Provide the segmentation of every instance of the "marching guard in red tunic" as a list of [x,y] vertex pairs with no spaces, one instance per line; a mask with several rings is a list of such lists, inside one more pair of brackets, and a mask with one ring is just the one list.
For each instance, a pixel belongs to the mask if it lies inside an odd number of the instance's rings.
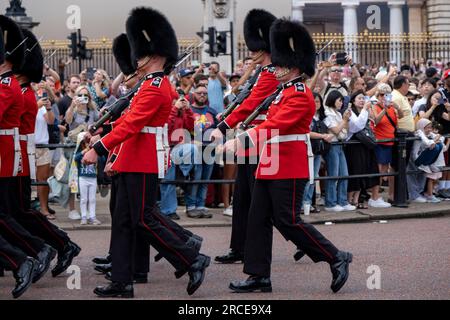
[[53,224],[43,215],[38,211],[31,209],[31,181],[36,179],[35,147],[34,136],[36,119],[38,108],[35,93],[31,86],[31,82],[38,83],[42,80],[43,72],[43,62],[44,60],[42,50],[37,39],[33,33],[27,30],[22,30],[23,34],[26,39],[25,44],[26,49],[24,62],[22,67],[14,70],[15,75],[21,86],[23,98],[23,108],[21,113],[19,131],[22,164],[21,169],[17,177],[12,178],[10,190],[11,190],[12,214],[15,220],[21,224],[24,228],[32,234],[41,238],[58,252],[58,259],[56,264],[52,271],[53,278],[64,272],[71,265],[74,258],[79,255],[81,248],[71,240],[65,232]]
[[267,116],[267,120],[256,128],[251,129],[225,144],[225,150],[234,151],[241,148],[262,147],[250,209],[244,260],[244,273],[251,275],[246,281],[231,282],[229,288],[235,292],[272,291],[270,276],[272,252],[272,230],[274,225],[286,240],[290,240],[315,262],[325,261],[330,264],[332,275],[331,290],[336,293],[345,283],[349,274],[349,265],[352,260],[352,253],[340,251],[313,226],[302,221],[299,214],[301,207],[305,185],[314,181],[312,158],[313,156],[309,136],[310,126],[315,110],[313,95],[304,82],[305,78],[314,74],[315,59],[316,53],[313,41],[307,30],[300,23],[279,19],[272,25],[270,33],[272,62],[276,67],[276,76],[283,85],[283,89],[270,107]]
[[[253,59],[253,63],[261,65],[260,72],[257,81],[253,87],[249,96],[227,117],[218,126],[218,128],[213,131],[212,136],[217,140],[221,140],[225,135],[227,130],[235,128],[242,122],[269,96],[275,92],[279,83],[274,74],[275,70],[271,63],[270,44],[269,33],[271,24],[276,20],[276,17],[267,11],[259,9],[254,9],[249,12],[246,17],[244,23],[244,36],[246,44],[250,51]],[[225,255],[216,257],[214,260],[220,263],[231,263],[243,261],[248,217],[248,213],[250,208],[252,191],[255,181],[254,175],[257,167],[257,151],[254,150],[238,153],[238,170],[233,197],[233,205],[232,228],[230,246],[230,251]],[[254,126],[261,124],[266,117],[264,112],[250,124]]]
[[83,161],[87,163],[96,163],[98,155],[106,155],[119,145],[117,156],[111,169],[118,172],[118,189],[112,229],[112,254],[114,261],[112,267],[112,284],[105,287],[98,287],[93,291],[100,297],[134,297],[133,284],[134,256],[136,236],[138,232],[167,260],[178,270],[188,272],[190,278],[187,290],[189,295],[193,294],[202,283],[205,275],[205,270],[209,265],[211,259],[189,246],[167,226],[161,218],[156,206],[159,179],[164,177],[166,151],[164,145],[166,125],[172,104],[172,92],[170,83],[163,71],[167,66],[175,62],[178,56],[178,48],[176,36],[171,25],[161,13],[150,8],[135,8],[127,21],[127,34],[133,54],[137,60],[137,71],[145,75],[145,79],[125,114],[112,125],[112,130],[93,146],[92,150],[85,154]]

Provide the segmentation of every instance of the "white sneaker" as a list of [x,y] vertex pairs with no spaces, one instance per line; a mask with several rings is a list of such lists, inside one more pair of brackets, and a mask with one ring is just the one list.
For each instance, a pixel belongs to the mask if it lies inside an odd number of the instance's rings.
[[232,206],[227,207],[223,212],[223,215],[232,217],[233,215],[233,210]]
[[83,219],[81,219],[80,225],[87,225],[87,219],[85,218]]
[[354,211],[356,210],[356,206],[350,205],[352,204],[348,204],[342,207],[343,211]]
[[92,225],[101,225],[101,223],[98,219],[94,218],[90,218],[88,221],[89,224]]
[[369,198],[368,204],[370,207],[379,208],[390,208],[391,206],[391,204],[387,202],[384,201],[382,197],[376,200],[370,199]]
[[325,211],[330,212],[340,212],[344,211],[344,208],[339,205],[337,205],[333,207],[325,207]]
[[412,201],[412,202],[417,203],[426,203],[427,201],[427,199],[421,196],[419,196],[419,197],[413,200]]
[[69,212],[68,218],[72,220],[80,220],[81,218],[81,216],[79,212],[75,210],[73,210]]
[[433,195],[431,196],[426,196],[426,202],[431,203],[439,203],[442,201],[440,200],[436,197]]

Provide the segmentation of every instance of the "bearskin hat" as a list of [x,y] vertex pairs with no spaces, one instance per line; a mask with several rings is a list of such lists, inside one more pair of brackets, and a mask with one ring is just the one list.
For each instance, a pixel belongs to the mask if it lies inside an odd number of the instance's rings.
[[260,9],[252,9],[247,15],[244,21],[244,36],[246,44],[250,51],[256,52],[259,51],[271,52],[270,41],[270,28],[272,24],[276,19],[276,17],[270,13],[264,10]]
[[33,33],[27,30],[23,29],[22,31],[25,38],[27,38],[25,45],[26,49],[24,62],[22,68],[16,70],[16,73],[24,75],[32,82],[38,83],[42,80],[44,59],[42,50],[38,40]]
[[311,77],[315,72],[315,64],[316,54],[315,45],[312,38],[306,28],[301,23],[284,19],[278,19],[273,23],[270,31],[271,55],[272,63],[276,66],[291,68],[298,68],[301,72],[306,74]]
[[133,59],[131,55],[131,51],[130,44],[128,40],[127,35],[123,33],[114,39],[113,44],[113,53],[117,63],[118,63],[120,69],[125,76],[131,75],[135,72],[135,68],[133,63]]
[[4,62],[4,48],[3,33],[1,29],[0,30],[0,64],[3,64]]
[[131,49],[132,55],[137,60],[147,56],[156,55],[162,56],[167,58],[167,64],[173,63],[177,60],[178,54],[178,44],[175,32],[171,25],[165,16],[156,10],[145,7],[139,7],[134,9],[133,9],[126,23],[126,30]]
[[2,31],[5,50],[5,60],[9,62],[13,65],[13,69],[20,69],[24,61],[25,44],[20,45],[24,38],[23,34],[19,26],[11,19],[3,15],[0,15],[0,27]]

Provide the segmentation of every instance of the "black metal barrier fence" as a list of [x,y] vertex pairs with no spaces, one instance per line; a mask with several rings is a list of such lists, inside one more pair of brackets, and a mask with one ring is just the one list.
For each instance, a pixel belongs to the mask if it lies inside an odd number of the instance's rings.
[[[419,170],[411,171],[407,171],[406,152],[407,141],[421,140],[420,138],[414,137],[409,137],[407,132],[398,131],[395,139],[389,139],[377,140],[377,143],[392,142],[396,142],[395,146],[397,147],[397,165],[398,171],[389,173],[366,174],[346,176],[327,176],[315,178],[315,181],[332,180],[341,180],[382,177],[395,177],[394,196],[393,206],[398,207],[408,207],[407,199],[408,200],[407,180],[406,176],[409,174],[417,174],[423,172]],[[163,180],[159,183],[164,184],[188,185],[195,184],[234,184],[236,180],[225,180]],[[56,148],[73,149],[77,146],[74,144],[40,144],[35,146],[38,148]],[[361,142],[352,140],[354,141],[341,141],[331,143],[334,145],[342,145],[361,144]],[[44,186],[49,185],[45,182],[33,182],[32,186]],[[450,171],[450,167],[442,167],[440,171],[443,172]],[[450,138],[450,135],[445,135],[444,138]]]

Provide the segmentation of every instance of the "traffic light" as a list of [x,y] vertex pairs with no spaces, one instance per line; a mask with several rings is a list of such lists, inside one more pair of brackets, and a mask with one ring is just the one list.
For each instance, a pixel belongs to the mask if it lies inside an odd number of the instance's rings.
[[226,54],[227,52],[227,32],[225,31],[220,31],[222,32],[218,32],[216,36],[216,51],[217,55],[222,54]]
[[78,55],[77,40],[77,33],[73,32],[74,33],[71,33],[69,37],[66,37],[70,40],[70,44],[69,47],[71,50],[71,55],[72,59],[76,59]]
[[89,60],[92,59],[92,50],[86,48],[87,41],[85,40],[81,40],[79,46],[79,56],[81,59],[85,59]]
[[210,57],[215,57],[217,56],[216,43],[216,31],[215,27],[209,27],[208,30],[207,34],[206,34],[208,38],[206,41],[207,45],[208,45],[208,49],[204,50],[209,54]]

